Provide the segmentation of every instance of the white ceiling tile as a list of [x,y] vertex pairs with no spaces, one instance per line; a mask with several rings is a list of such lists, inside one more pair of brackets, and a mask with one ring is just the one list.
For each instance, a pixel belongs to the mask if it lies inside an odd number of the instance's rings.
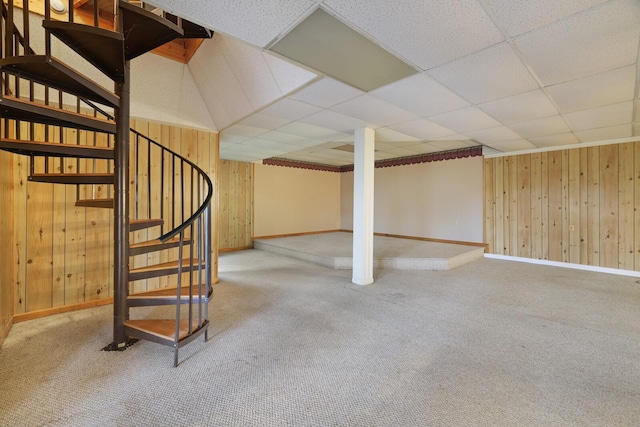
[[343,133],[334,130],[312,125],[298,122],[294,122],[279,128],[278,131],[282,132],[314,139],[325,140],[325,141],[343,137]]
[[610,2],[523,35],[515,39],[515,43],[538,76],[546,86],[622,67],[636,62],[638,53],[638,41],[640,34],[640,3],[636,0],[619,0]]
[[267,147],[261,146],[261,140],[257,139],[252,139],[243,143],[237,144],[229,149],[228,152],[241,152],[246,154],[249,153],[259,155],[271,155],[274,150]]
[[260,135],[261,140],[262,139],[273,141],[280,142],[301,147],[309,147],[317,145],[322,143],[323,141],[303,137],[287,133],[275,131],[270,131]]
[[216,31],[230,35],[254,45],[263,47],[297,22],[317,2],[313,0],[265,0],[245,2],[226,0],[152,0],[150,3],[172,13]]
[[292,98],[323,108],[328,108],[338,104],[357,97],[364,93],[359,90],[346,85],[331,78],[326,77],[321,80],[306,87],[291,95]]
[[632,126],[628,124],[616,126],[585,130],[583,131],[576,131],[575,134],[581,142],[589,142],[604,141],[612,139],[631,137],[632,135]]
[[547,97],[541,89],[481,104],[478,106],[484,111],[503,123],[508,124],[532,120],[557,115],[558,111]]
[[378,151],[385,151],[390,150],[396,148],[398,148],[398,146],[393,144],[393,143],[384,142],[380,142],[380,141],[376,139],[375,144],[375,150]]
[[529,150],[538,148],[530,142],[524,139],[520,139],[518,140],[492,143],[486,144],[490,147],[499,151],[504,152],[518,151],[525,150]]
[[573,133],[563,133],[565,134],[560,134],[543,136],[539,137],[529,138],[529,141],[539,148],[547,147],[560,146],[574,144],[578,143],[579,141]]
[[439,149],[441,151],[451,150],[458,149],[478,145],[468,140],[452,140],[446,141],[442,141],[433,141],[428,143],[428,145],[432,146]]
[[375,151],[374,157],[376,161],[389,159],[396,158],[397,156],[389,152],[383,151],[377,151],[376,153]]
[[435,147],[430,145],[427,143],[422,143],[420,144],[412,145],[408,147],[407,148],[413,151],[417,154],[425,154],[440,151],[442,150],[438,147]]
[[244,119],[237,124],[247,126],[269,130],[277,128],[291,122],[292,120],[283,119],[283,118],[263,113],[256,113]]
[[472,103],[481,103],[518,94],[539,88],[538,84],[521,61],[509,44],[501,43],[431,70],[428,73],[444,85]]
[[572,81],[546,87],[546,91],[555,102],[562,113],[589,109],[609,104],[617,103],[633,99],[636,79],[636,66],[632,65]]
[[[220,38],[205,40],[190,62],[189,67],[199,89],[204,92],[203,97],[207,106],[215,119],[221,123],[215,123],[222,129],[231,123],[253,112],[254,108],[245,93],[241,85],[220,49]],[[219,114],[222,109],[225,114]]]
[[380,142],[385,142],[408,141],[418,141],[421,139],[397,131],[390,128],[379,128],[375,130],[375,140],[377,145]]
[[571,131],[562,117],[558,115],[550,117],[512,124],[507,126],[524,138],[528,138],[566,133]]
[[538,0],[534,1],[528,0],[485,0],[485,4],[489,7],[493,14],[499,21],[501,25],[508,33],[512,37],[532,30],[539,27],[553,22],[587,9],[595,5],[605,2],[606,0]]
[[398,123],[406,122],[418,118],[415,114],[375,97],[371,95],[366,94],[337,105],[331,108],[333,111],[353,117],[378,126],[386,126]]
[[385,150],[385,153],[391,154],[395,157],[404,157],[413,156],[417,154],[417,153],[409,149],[403,148],[392,148],[394,149]]
[[436,123],[458,132],[466,132],[500,126],[500,123],[476,107],[469,107],[449,112],[430,117],[429,119]]
[[220,47],[229,65],[255,110],[269,104],[283,95],[267,64],[265,57],[260,49],[243,43],[230,37],[222,37],[219,41]]
[[354,129],[371,126],[371,124],[367,122],[342,114],[329,110],[324,110],[300,120],[302,122],[343,132],[351,133]]
[[512,130],[504,126],[500,126],[498,127],[492,128],[476,131],[466,132],[465,134],[472,139],[484,143],[488,143],[504,141],[515,140],[520,138],[520,135],[517,134]]
[[455,132],[449,129],[439,125],[427,119],[419,119],[409,122],[390,126],[391,129],[412,136],[421,140],[431,140],[441,138],[441,137],[454,134]]
[[250,137],[248,136],[230,134],[225,131],[224,131],[220,133],[220,142],[223,143],[230,145],[236,144],[244,141]]
[[359,28],[386,48],[425,70],[450,61],[499,42],[503,39],[502,35],[476,0],[459,0],[455,2],[447,0],[416,1],[399,3],[386,0],[327,0],[323,2],[347,22]]
[[587,110],[570,113],[564,115],[566,120],[574,131],[585,130],[625,124],[631,124],[633,112],[633,101],[620,103],[606,106]]
[[232,149],[235,144],[236,143],[233,143],[225,142],[221,140],[220,143],[220,150],[223,151],[230,149]]
[[230,135],[234,135],[242,137],[252,138],[260,135],[267,132],[269,130],[262,128],[258,128],[244,125],[236,124],[224,130],[224,134]]
[[469,103],[424,73],[419,73],[370,92],[371,94],[401,107],[422,117],[433,115],[466,107]]
[[262,51],[266,62],[279,87],[282,94],[288,94],[302,86],[317,78],[317,74],[288,62],[277,57],[267,51]]
[[261,113],[264,113],[294,121],[315,113],[322,110],[321,108],[290,98],[285,98],[263,109]]

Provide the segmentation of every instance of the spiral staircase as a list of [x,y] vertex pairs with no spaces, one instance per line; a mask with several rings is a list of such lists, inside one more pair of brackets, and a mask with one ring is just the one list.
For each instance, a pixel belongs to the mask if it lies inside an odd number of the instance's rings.
[[[73,0],[65,20],[52,19],[49,0],[44,1],[43,30],[33,31],[29,28],[29,2],[25,2],[21,13],[12,0],[4,0],[0,22],[3,35],[0,54],[0,70],[2,74],[2,91],[0,95],[0,119],[2,123],[0,149],[30,157],[29,181],[77,186],[77,206],[114,210],[114,294],[113,340],[104,350],[123,350],[140,338],[172,347],[174,351],[174,366],[178,366],[178,349],[200,336],[207,340],[209,300],[212,294],[211,219],[213,188],[211,180],[196,164],[130,128],[129,94],[130,86],[130,60],[174,39],[186,37],[199,38],[212,37],[208,30],[138,2],[116,1],[114,29],[100,27],[99,6],[103,1],[94,1],[93,25],[74,22]],[[52,55],[52,37],[57,39],[114,82],[114,90],[109,90],[76,71]],[[133,256],[165,251],[162,259],[174,259],[164,263],[131,268]],[[137,282],[160,277],[165,278],[163,288],[141,292]],[[131,314],[137,307],[172,306],[143,312],[161,313],[161,318],[140,318]],[[147,241],[136,241],[131,235],[140,229],[158,237]],[[44,53],[36,53],[32,47],[35,35],[44,36]]]

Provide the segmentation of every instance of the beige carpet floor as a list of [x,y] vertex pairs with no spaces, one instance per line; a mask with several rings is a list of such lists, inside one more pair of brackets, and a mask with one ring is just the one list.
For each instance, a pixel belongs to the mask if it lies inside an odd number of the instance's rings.
[[[111,306],[103,307],[15,324],[0,352],[0,426],[640,426],[640,287],[635,278],[482,258],[450,271],[377,271],[375,284],[362,287],[351,284],[349,270],[335,270],[264,252],[252,250],[221,255],[220,277],[210,309],[212,327],[209,342],[196,341],[181,350],[179,368],[172,368],[172,349],[144,341],[123,352],[100,352],[111,339]],[[163,309],[150,308],[148,314],[159,314]]]

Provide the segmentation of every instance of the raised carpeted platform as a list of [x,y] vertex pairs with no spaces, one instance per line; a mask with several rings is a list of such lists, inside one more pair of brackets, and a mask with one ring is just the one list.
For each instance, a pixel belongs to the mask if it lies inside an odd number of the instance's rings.
[[[472,246],[415,240],[382,236],[374,236],[374,269],[416,270],[449,270],[483,257],[484,248]],[[335,269],[352,269],[352,244],[353,234],[346,232],[331,232],[318,234],[254,240],[254,248],[261,250],[287,256]]]

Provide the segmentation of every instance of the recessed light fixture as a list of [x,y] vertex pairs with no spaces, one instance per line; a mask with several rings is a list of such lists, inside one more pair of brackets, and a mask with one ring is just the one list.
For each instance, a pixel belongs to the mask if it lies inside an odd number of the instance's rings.
[[269,48],[269,50],[366,92],[414,74],[417,70],[325,11],[319,8]]
[[67,8],[66,4],[61,0],[50,0],[50,7],[53,12],[60,14],[66,12]]

